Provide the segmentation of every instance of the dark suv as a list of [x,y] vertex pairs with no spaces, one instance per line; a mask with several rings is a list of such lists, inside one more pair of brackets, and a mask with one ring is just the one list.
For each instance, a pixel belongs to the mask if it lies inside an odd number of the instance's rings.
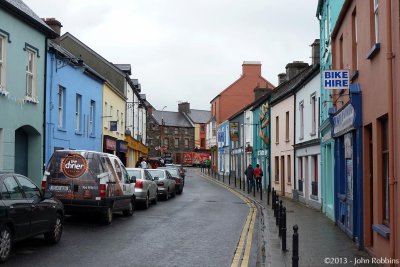
[[44,234],[45,239],[51,243],[58,243],[62,235],[64,219],[64,211],[62,203],[58,200],[52,197],[51,193],[44,194],[30,179],[22,175],[11,173],[0,172],[0,262],[5,262],[9,256],[14,242],[40,234]]

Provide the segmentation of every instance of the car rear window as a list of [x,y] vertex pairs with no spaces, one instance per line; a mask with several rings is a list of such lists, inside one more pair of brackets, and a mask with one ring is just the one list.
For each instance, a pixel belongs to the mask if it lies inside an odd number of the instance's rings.
[[179,172],[178,169],[168,168],[168,170],[172,176],[179,176]]
[[148,170],[149,172],[154,178],[157,177],[161,180],[161,179],[165,179],[165,176],[164,171],[155,169],[155,170],[148,169],[150,170]]
[[141,173],[141,171],[137,170],[127,170],[128,173],[130,177],[135,176],[137,180],[138,179],[143,179]]

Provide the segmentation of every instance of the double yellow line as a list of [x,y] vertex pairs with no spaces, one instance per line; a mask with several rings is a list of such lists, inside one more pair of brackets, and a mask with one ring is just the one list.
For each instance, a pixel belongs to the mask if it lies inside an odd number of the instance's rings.
[[257,208],[250,200],[231,188],[206,176],[202,175],[207,179],[219,185],[224,187],[238,197],[249,206],[250,209],[244,226],[242,230],[240,238],[238,242],[232,262],[231,267],[239,267],[237,266],[246,267],[249,265],[250,254],[252,243],[254,229],[257,213]]

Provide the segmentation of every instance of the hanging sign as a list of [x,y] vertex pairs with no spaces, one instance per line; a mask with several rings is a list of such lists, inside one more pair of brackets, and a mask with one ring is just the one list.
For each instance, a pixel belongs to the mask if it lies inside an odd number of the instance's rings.
[[323,88],[326,89],[332,90],[333,89],[349,89],[350,80],[349,79],[349,70],[324,70],[323,73]]

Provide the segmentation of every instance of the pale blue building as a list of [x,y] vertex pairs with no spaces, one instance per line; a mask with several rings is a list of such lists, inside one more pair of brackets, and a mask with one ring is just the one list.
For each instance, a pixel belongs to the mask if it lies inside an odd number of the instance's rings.
[[42,178],[44,153],[43,143],[44,139],[44,126],[45,82],[46,46],[46,38],[54,38],[58,35],[39,18],[22,0],[1,0],[0,5],[0,112],[0,170],[13,171],[28,176],[39,184]]
[[72,149],[102,151],[102,122],[101,118],[102,114],[102,87],[104,79],[98,74],[86,65],[81,59],[77,58],[54,42],[49,40],[49,46],[47,59],[46,106],[46,129],[45,162],[48,162],[52,154],[55,150],[66,149]]
[[[323,75],[321,75],[320,108],[320,124],[321,148],[321,189],[322,209],[326,216],[335,222],[334,189],[334,173],[335,159],[334,154],[335,150],[334,145],[334,140],[331,135],[330,115],[335,112],[332,101],[332,91],[323,89],[322,86],[322,79]],[[320,73],[323,74],[323,71],[332,69],[332,58],[331,35],[345,0],[319,0],[316,15],[320,22]]]

